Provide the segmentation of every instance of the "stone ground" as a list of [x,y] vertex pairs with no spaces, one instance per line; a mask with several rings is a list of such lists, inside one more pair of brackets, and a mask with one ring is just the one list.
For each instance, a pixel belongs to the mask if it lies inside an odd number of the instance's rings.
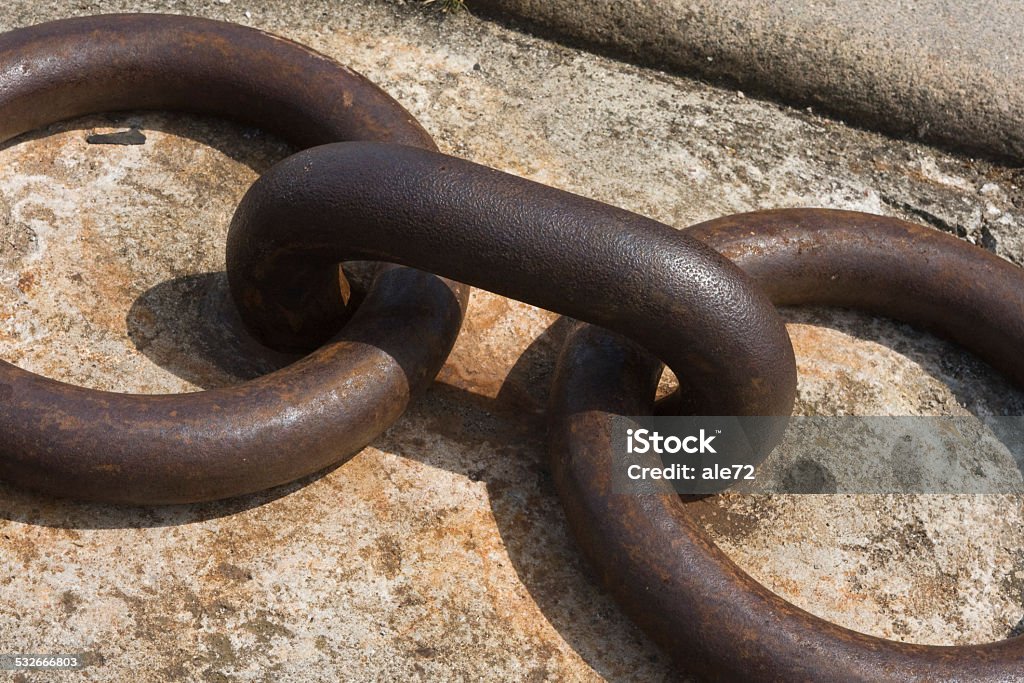
[[[543,439],[546,390],[564,326],[549,313],[477,290],[456,351],[427,395],[369,448],[332,472],[278,490],[218,504],[130,510],[52,500],[0,485],[0,652],[86,652],[92,665],[81,673],[14,675],[13,680],[263,681],[406,680],[667,680],[679,673],[594,584],[572,543],[548,474]],[[106,2],[40,9],[30,2],[11,2],[0,22],[2,30],[62,16],[128,9],[173,11],[223,18],[268,29],[311,45],[368,75],[411,110],[445,151],[652,216],[680,228],[727,212],[804,205],[865,210],[924,221],[1024,264],[1022,172],[857,130],[824,118],[531,38],[464,14],[443,17],[410,4],[375,2],[235,2]],[[209,324],[226,301],[222,244],[233,207],[252,180],[287,150],[259,132],[222,122],[160,113],[126,113],[69,121],[0,148],[0,356],[31,371],[96,388],[152,393],[199,390],[249,377],[256,369],[223,349],[245,349],[237,331]],[[704,504],[701,512],[714,538],[756,579],[809,611],[866,633],[919,643],[976,643],[1021,631],[1024,608],[1024,499],[1012,496],[723,496]],[[786,311],[801,371],[799,410],[807,414],[1024,414],[1024,395],[962,350],[902,325],[844,311]],[[147,144],[128,147],[89,145],[86,135],[126,129],[139,125]]]

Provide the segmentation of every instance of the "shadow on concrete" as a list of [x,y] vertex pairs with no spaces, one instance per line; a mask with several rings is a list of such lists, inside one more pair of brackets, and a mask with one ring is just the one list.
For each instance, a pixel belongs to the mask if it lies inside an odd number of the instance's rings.
[[252,379],[281,368],[299,359],[299,355],[281,353],[262,345],[248,333],[230,296],[226,272],[213,272],[190,275],[165,281],[147,290],[134,301],[125,319],[128,335],[135,347],[156,365],[202,389],[212,389]]
[[103,504],[48,497],[0,483],[0,519],[50,528],[82,530],[133,529],[172,527],[228,517],[256,508],[286,496],[327,475],[343,463],[339,464],[288,484],[252,494],[219,501],[178,505],[138,506]]

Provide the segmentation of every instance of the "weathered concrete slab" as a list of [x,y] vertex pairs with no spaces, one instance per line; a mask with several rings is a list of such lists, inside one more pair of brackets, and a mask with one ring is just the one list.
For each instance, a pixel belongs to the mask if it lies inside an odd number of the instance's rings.
[[[46,680],[332,681],[341,679],[662,680],[676,677],[666,660],[594,585],[571,542],[547,470],[542,428],[547,385],[563,328],[552,314],[477,291],[461,340],[433,390],[382,438],[343,466],[300,485],[224,503],[152,510],[117,509],[50,500],[0,485],[0,651],[88,651],[93,667]],[[440,17],[415,7],[373,2],[240,3],[121,2],[101,8],[179,11],[246,22],[300,40],[360,70],[394,94],[434,134],[445,151],[623,206],[681,227],[727,212],[779,206],[813,205],[917,216],[1024,264],[1020,172],[847,128],[832,121],[522,36],[466,15]],[[247,342],[224,320],[223,240],[233,207],[255,175],[286,151],[258,132],[219,122],[162,114],[129,113],[69,122],[0,149],[0,357],[51,377],[100,388],[139,392],[189,391],[236,381],[262,369],[246,359]],[[878,496],[753,498],[729,495],[704,504],[706,525],[735,560],[772,589],[813,612],[868,633],[923,643],[976,643],[1006,636],[1024,617],[1024,500],[1009,496]],[[806,413],[925,414],[968,411],[1024,414],[1024,396],[967,354],[908,327],[854,314],[815,310],[788,313],[801,366],[800,410]],[[66,15],[72,10],[12,3],[0,23],[2,29]],[[87,135],[128,129],[136,123],[147,136],[144,146],[87,145]]]
[[953,148],[978,150],[1021,159],[1024,154],[1024,97],[1015,84],[1024,62],[1020,37],[1024,31],[1024,14],[1013,0],[985,0],[981,2],[850,0],[844,2],[808,0],[765,2],[758,0],[664,0],[657,2],[546,0],[468,0],[467,6],[480,12],[514,17],[574,43],[594,46],[645,64],[730,83],[746,90],[772,96],[802,107],[810,105],[873,128],[938,142]]

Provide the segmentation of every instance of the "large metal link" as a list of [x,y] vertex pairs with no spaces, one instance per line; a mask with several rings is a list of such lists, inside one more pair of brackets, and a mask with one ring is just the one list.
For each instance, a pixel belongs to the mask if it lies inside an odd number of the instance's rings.
[[230,287],[243,319],[258,337],[275,346],[300,347],[305,339],[314,345],[338,328],[341,296],[333,273],[341,260],[371,259],[411,265],[626,334],[697,386],[687,402],[710,415],[790,415],[795,394],[795,362],[784,324],[771,304],[736,266],[702,243],[666,225],[617,208],[446,155],[409,147],[378,143],[342,143],[317,147],[294,155],[270,168],[241,200],[228,236],[227,264]]
[[[633,496],[613,492],[608,476],[613,464],[609,416],[652,414],[657,362],[631,342],[599,328],[588,326],[573,331],[563,349],[551,402],[551,452],[554,476],[574,534],[604,583],[628,613],[688,671],[716,681],[1020,681],[1024,676],[1024,638],[960,647],[921,646],[872,637],[831,624],[792,605],[757,583],[718,549],[667,481],[645,480]],[[934,230],[890,218],[854,212],[792,209],[723,217],[684,231],[708,243],[743,268],[779,305],[834,305],[858,308],[924,326],[966,346],[1024,386],[1024,270],[977,247]]]
[[[94,391],[50,380],[0,361],[0,479],[54,495],[121,503],[178,503],[223,498],[279,485],[320,470],[359,450],[402,414],[411,397],[426,387],[444,362],[460,327],[469,288],[413,269],[389,266],[375,282],[354,319],[334,339],[300,362],[245,384],[192,394],[143,396]],[[342,140],[380,140],[433,149],[432,140],[400,105],[363,77],[304,46],[249,28],[203,19],[165,15],[115,15],[58,21],[0,35],[0,141],[60,119],[96,112],[141,108],[212,114],[260,126],[299,147]]]

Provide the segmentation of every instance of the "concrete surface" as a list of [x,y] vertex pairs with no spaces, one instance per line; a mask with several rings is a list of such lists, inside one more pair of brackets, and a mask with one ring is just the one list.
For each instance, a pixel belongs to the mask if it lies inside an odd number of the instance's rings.
[[[0,652],[87,652],[92,666],[81,673],[14,675],[15,681],[638,680],[673,680],[678,672],[593,583],[568,534],[547,468],[542,429],[548,382],[564,326],[547,312],[477,291],[458,346],[433,389],[391,430],[346,464],[307,482],[229,502],[176,508],[122,509],[45,499],[0,484]],[[28,1],[9,3],[0,29],[63,16],[125,9],[174,11],[224,18],[272,30],[322,50],[376,80],[416,115],[445,151],[644,213],[680,227],[724,213],[777,206],[824,205],[919,218],[1024,264],[1021,172],[856,130],[823,118],[527,37],[465,14],[441,16],[411,5],[376,2],[123,2],[39,7]],[[252,179],[286,150],[255,130],[167,113],[94,116],[53,127],[0,149],[0,357],[45,375],[94,387],[139,392],[190,391],[232,382],[261,370],[245,359],[246,340],[217,322],[224,307],[223,240],[233,207]],[[1012,496],[724,496],[705,502],[700,510],[711,533],[736,561],[773,590],[817,614],[868,633],[920,643],[968,643],[1000,638],[1020,628],[1024,609],[1024,499]],[[811,310],[787,313],[800,364],[800,411],[809,414],[1024,414],[1024,395],[963,351],[905,326],[851,313]],[[86,135],[124,130],[137,123],[147,144],[127,147],[86,144]]]
[[950,146],[1024,159],[1024,95],[1015,83],[1024,64],[1024,10],[1015,0],[985,0],[962,2],[943,0],[789,0],[780,3],[757,0],[599,0],[583,3],[572,0],[467,0],[473,11],[515,17],[550,35],[591,46],[647,64],[730,84],[746,91],[769,95],[800,107],[810,106],[870,127]]

